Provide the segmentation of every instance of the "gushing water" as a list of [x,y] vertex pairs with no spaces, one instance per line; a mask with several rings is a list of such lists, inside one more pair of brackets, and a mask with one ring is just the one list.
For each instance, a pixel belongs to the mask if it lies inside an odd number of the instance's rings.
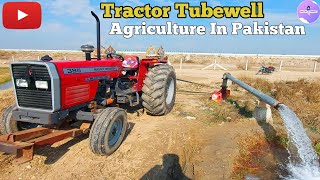
[[[312,145],[311,141],[307,135],[302,123],[296,115],[291,109],[284,105],[280,105],[278,109],[286,127],[289,138],[290,143],[292,143],[297,150],[298,160],[294,162],[290,156],[289,159],[289,163],[287,167],[291,176],[286,179],[299,180],[311,180],[320,179],[320,173],[318,157]],[[294,154],[288,150],[290,155]]]

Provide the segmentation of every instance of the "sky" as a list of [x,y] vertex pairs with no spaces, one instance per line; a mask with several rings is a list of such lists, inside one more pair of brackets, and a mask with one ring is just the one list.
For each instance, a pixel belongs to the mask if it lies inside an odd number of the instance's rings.
[[[118,6],[125,5],[129,5],[133,7],[150,3],[153,6],[173,6],[174,3],[179,1],[168,0],[156,0],[152,1],[138,0],[102,1],[90,0],[39,0],[42,7],[42,25],[40,29],[34,30],[9,30],[0,25],[0,49],[28,49],[79,50],[81,45],[86,44],[96,45],[96,23],[90,13],[91,10],[95,11],[99,16],[101,20],[101,43],[104,47],[111,45],[117,50],[124,50],[145,51],[150,45],[159,46],[163,46],[165,50],[170,51],[221,53],[254,54],[290,54],[313,55],[320,55],[320,20],[313,24],[304,24],[298,19],[296,11],[298,6],[303,0],[272,0],[264,1],[264,8],[265,18],[257,20],[262,24],[267,20],[273,25],[277,25],[281,23],[288,25],[304,25],[306,30],[307,35],[295,36],[284,36],[278,35],[274,36],[256,35],[252,36],[238,35],[239,36],[231,35],[218,36],[212,35],[193,35],[187,36],[181,35],[177,36],[171,35],[137,35],[127,39],[120,35],[108,35],[111,27],[111,22],[119,22],[121,26],[130,25],[139,25],[142,21],[146,21],[148,25],[165,25],[166,21],[171,21],[180,25],[203,25],[207,27],[207,32],[211,32],[209,26],[211,22],[216,22],[221,25],[225,25],[231,29],[231,22],[241,22],[249,25],[253,23],[254,19],[218,19],[214,18],[206,19],[190,19],[192,18],[179,19],[176,17],[177,11],[172,7],[169,19],[108,19],[102,18],[103,12],[100,8],[100,2],[113,2]],[[206,2],[211,6],[249,6],[250,0],[212,0]],[[190,5],[200,5],[200,1],[187,1],[179,0],[183,2],[190,2]],[[2,7],[4,3],[10,1],[0,1],[0,17],[2,22]]]

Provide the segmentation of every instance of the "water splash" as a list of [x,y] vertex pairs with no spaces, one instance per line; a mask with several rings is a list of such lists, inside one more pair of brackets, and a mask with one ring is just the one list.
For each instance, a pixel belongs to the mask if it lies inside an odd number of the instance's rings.
[[[284,105],[280,105],[278,109],[286,127],[289,138],[290,143],[292,143],[297,150],[298,162],[294,162],[289,156],[289,163],[286,167],[291,175],[288,179],[293,180],[313,180],[320,179],[320,171],[318,157],[312,145],[311,141],[307,135],[302,123],[296,115],[291,109]],[[289,149],[289,154],[293,154]]]

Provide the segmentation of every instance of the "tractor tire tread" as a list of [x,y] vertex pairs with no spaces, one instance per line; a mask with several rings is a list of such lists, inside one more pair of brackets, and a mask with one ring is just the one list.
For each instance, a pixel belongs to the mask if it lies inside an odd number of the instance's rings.
[[[127,126],[126,114],[124,110],[119,108],[113,107],[109,107],[111,108],[107,108],[102,112],[101,112],[94,122],[91,129],[89,136],[90,144],[90,148],[93,153],[101,155],[109,155],[113,153],[120,145],[121,144],[124,137]],[[124,117],[123,124],[123,129],[122,129],[124,132],[121,132],[121,136],[119,140],[119,141],[122,141],[115,146],[115,147],[110,149],[106,149],[106,138],[108,127],[112,125],[113,124],[110,124],[115,117],[118,113],[123,113]]]
[[171,66],[167,64],[162,64],[155,66],[149,70],[144,81],[144,85],[142,89],[143,94],[142,95],[142,100],[143,100],[142,104],[145,108],[146,109],[148,114],[154,115],[157,116],[164,115],[168,113],[172,110],[175,99],[175,87],[174,88],[174,98],[172,104],[168,105],[166,103],[166,99],[164,96],[166,89],[165,90],[167,81],[169,78],[173,78],[174,82],[174,86],[177,86],[176,85],[176,79],[175,72],[172,66]]

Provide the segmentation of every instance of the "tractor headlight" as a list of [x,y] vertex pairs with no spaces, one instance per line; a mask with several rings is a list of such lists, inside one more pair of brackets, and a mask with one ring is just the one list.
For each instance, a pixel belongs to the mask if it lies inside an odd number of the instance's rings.
[[16,79],[16,83],[17,87],[26,87],[24,88],[28,87],[28,84],[26,80],[24,79]]
[[48,82],[46,81],[35,81],[36,88],[43,89],[48,89]]

